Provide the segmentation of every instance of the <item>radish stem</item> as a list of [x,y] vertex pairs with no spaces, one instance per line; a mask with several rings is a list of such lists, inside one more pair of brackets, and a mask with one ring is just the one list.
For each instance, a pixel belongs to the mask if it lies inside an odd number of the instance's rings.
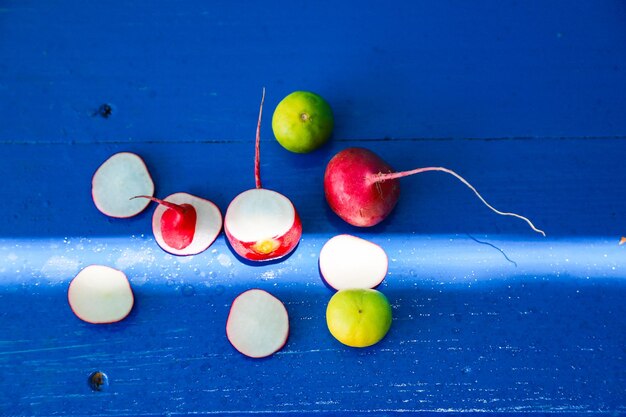
[[255,146],[255,180],[256,188],[258,189],[262,188],[261,182],[260,171],[260,131],[263,106],[265,95],[265,88],[263,88],[262,97],[260,107],[258,120],[256,133]]
[[185,215],[186,211],[186,209],[180,205],[163,200],[154,197],[142,195],[138,196],[136,196],[131,198],[131,199],[140,198],[145,198],[162,205],[166,207],[174,210],[181,215]]
[[504,216],[510,216],[518,218],[525,221],[534,231],[543,235],[546,236],[545,232],[539,229],[537,229],[529,219],[516,213],[502,212],[496,209],[488,203],[468,181],[452,170],[442,167],[425,167],[423,168],[418,168],[413,170],[398,172],[373,174],[366,177],[368,184],[372,185],[389,180],[397,179],[408,176],[424,172],[433,171],[438,171],[447,173],[455,177],[474,192],[484,205],[497,214]]

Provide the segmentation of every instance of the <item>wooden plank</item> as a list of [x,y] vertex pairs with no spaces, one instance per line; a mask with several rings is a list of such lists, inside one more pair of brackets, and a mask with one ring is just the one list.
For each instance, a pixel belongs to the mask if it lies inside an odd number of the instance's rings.
[[[517,266],[506,260],[499,251],[464,236],[417,237],[413,236],[375,237],[391,257],[389,274],[380,288],[393,304],[394,323],[388,336],[374,347],[358,350],[339,345],[327,331],[324,316],[326,304],[332,294],[317,272],[317,254],[327,235],[306,235],[294,255],[279,264],[251,266],[238,262],[221,237],[208,252],[189,259],[164,254],[150,238],[109,238],[10,240],[1,241],[0,346],[0,413],[11,415],[178,415],[226,412],[376,412],[380,414],[403,411],[594,412],[624,412],[624,300],[626,290],[624,251],[614,240],[586,239],[571,243],[563,240],[523,241],[489,239],[490,243],[504,249]],[[230,347],[223,330],[230,303],[239,292],[252,287],[267,289],[286,303],[292,325],[287,346],[273,357],[262,360],[247,359]],[[136,304],[130,316],[118,325],[91,326],[74,317],[66,302],[68,280],[82,267],[94,261],[125,269],[135,290]],[[103,371],[109,376],[109,386],[103,392],[92,392],[86,380],[93,371]]]
[[[233,139],[247,138],[262,86],[267,86],[267,109],[273,109],[280,99],[292,91],[302,89],[317,91],[331,103],[337,116],[337,139],[509,137],[624,137],[626,130],[626,34],[623,23],[625,15],[623,1],[581,2],[544,1],[539,4],[512,1],[479,1],[468,4],[458,0],[402,2],[391,7],[385,2],[324,2],[314,6],[302,1],[246,2],[160,1],[157,8],[152,2],[90,3],[74,0],[46,2],[4,0],[0,17],[0,112],[5,122],[0,123],[0,142],[65,142]],[[113,109],[110,118],[99,117],[96,110],[107,102]]]
[[[467,178],[497,208],[526,215],[553,237],[610,236],[619,239],[626,229],[623,217],[618,214],[626,211],[626,193],[622,155],[626,152],[626,141],[610,139],[570,140],[499,140],[335,141],[314,154],[300,155],[286,152],[268,134],[264,134],[262,149],[262,174],[265,186],[283,193],[293,201],[303,218],[305,233],[349,232],[354,230],[329,211],[325,201],[322,181],[326,164],[335,153],[350,146],[365,146],[379,154],[398,170],[427,166],[444,166],[455,170]],[[253,168],[254,146],[252,139],[247,142],[94,144],[7,144],[2,146],[0,177],[4,179],[5,200],[3,204],[12,221],[0,223],[0,236],[126,236],[150,233],[149,211],[133,219],[121,220],[106,218],[95,207],[91,199],[91,177],[99,165],[116,151],[135,151],[144,158],[154,178],[157,196],[164,197],[174,192],[185,191],[213,200],[223,212],[237,194],[254,186]],[[535,235],[523,222],[495,215],[483,206],[467,188],[451,176],[440,173],[426,173],[401,180],[402,196],[390,220],[374,228],[358,231],[367,234],[387,233],[444,234],[461,233]]]
[[[377,415],[485,412],[551,414],[626,414],[626,320],[626,263],[620,238],[626,234],[626,184],[622,158],[626,151],[626,37],[623,1],[577,2],[456,1],[383,3],[277,1],[270,4],[216,1],[104,2],[7,0],[0,4],[0,202],[4,219],[0,224],[0,416],[243,415],[281,413],[285,415]],[[211,199],[224,211],[235,195],[253,186],[253,136],[262,85],[268,90],[262,136],[262,172],[265,185],[290,197],[302,217],[304,235],[295,253],[283,261],[254,266],[235,257],[222,234],[206,253],[179,259],[160,250],[150,235],[151,209],[130,220],[109,219],[96,210],[90,196],[91,174],[112,153],[131,150],[145,158],[161,197],[181,190]],[[389,335],[377,346],[360,350],[340,346],[325,329],[325,307],[332,293],[318,274],[318,254],[325,241],[338,233],[352,233],[379,243],[390,256],[389,274],[380,287],[393,304],[394,321]],[[322,186],[324,167],[333,154],[348,146],[370,147],[398,170],[430,165],[450,167],[463,175],[497,208],[526,215],[549,234],[545,239],[516,219],[497,217],[451,176],[432,173],[402,180],[402,198],[387,222],[367,230],[347,226],[326,207]],[[239,292],[252,287],[264,288],[286,302],[292,330],[285,348],[269,359],[251,360],[237,353],[225,338],[224,326],[230,303]],[[272,139],[271,110],[285,94],[297,89],[313,89],[329,100],[336,114],[336,127],[332,143],[309,156],[287,153]],[[77,319],[66,304],[68,282],[82,268],[95,262],[125,270],[135,290],[136,305],[128,319],[110,326],[91,326]],[[106,372],[110,385],[95,393],[86,382],[93,371]]]

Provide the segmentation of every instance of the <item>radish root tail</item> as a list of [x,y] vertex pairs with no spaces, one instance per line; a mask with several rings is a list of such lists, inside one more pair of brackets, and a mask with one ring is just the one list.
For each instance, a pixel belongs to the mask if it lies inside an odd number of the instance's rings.
[[376,183],[399,178],[429,171],[438,171],[447,173],[455,177],[470,189],[480,200],[487,207],[498,215],[515,217],[524,221],[530,226],[532,230],[544,236],[546,236],[545,232],[535,227],[533,223],[527,218],[518,214],[509,212],[503,212],[498,210],[489,204],[470,183],[457,173],[449,169],[442,167],[428,167],[424,168],[420,168],[408,171],[398,172],[385,174],[381,173],[372,175],[368,179],[370,183]]
[[260,133],[262,114],[265,95],[265,87],[263,87],[258,119],[255,142],[255,165],[254,169],[255,181],[256,188],[258,189],[262,188],[260,172]]

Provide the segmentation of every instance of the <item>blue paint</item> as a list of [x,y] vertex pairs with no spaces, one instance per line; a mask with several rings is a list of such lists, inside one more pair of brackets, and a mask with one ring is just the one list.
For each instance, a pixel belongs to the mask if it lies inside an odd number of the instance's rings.
[[[626,231],[626,180],[623,157],[626,153],[625,5],[619,1],[589,2],[439,1],[396,4],[278,2],[241,5],[229,2],[88,3],[67,0],[43,2],[9,0],[0,5],[0,194],[3,219],[0,223],[0,415],[244,415],[275,412],[291,415],[378,414],[465,412],[626,414],[626,320],[626,245],[617,244]],[[213,200],[223,212],[236,195],[253,186],[253,139],[261,87],[268,90],[262,136],[263,185],[289,196],[303,221],[303,239],[292,255],[278,262],[251,265],[234,255],[223,234],[203,254],[179,258],[163,252],[152,239],[150,225],[153,206],[133,219],[110,219],[98,212],[90,198],[91,175],[113,152],[132,151],[142,155],[155,181],[158,198],[181,190]],[[389,335],[377,346],[355,351],[338,344],[325,328],[325,307],[332,294],[319,275],[318,256],[323,243],[338,233],[352,233],[382,245],[390,259],[388,275],[379,287],[393,303],[394,321]],[[499,217],[484,207],[467,188],[446,174],[431,173],[401,180],[402,197],[388,220],[371,229],[355,229],[338,220],[323,200],[322,177],[327,161],[348,145],[370,147],[398,170],[441,165],[461,173],[498,209],[524,214],[549,235],[545,239],[516,219]],[[289,340],[283,350],[262,361],[243,357],[226,341],[224,325],[233,297],[251,287],[264,288],[286,303],[291,325]],[[67,285],[80,269],[95,262],[119,268],[128,275],[137,300],[132,313],[120,323],[100,327],[81,322],[67,306]],[[313,89],[332,104],[337,124],[332,142],[310,155],[286,153],[272,138],[271,111],[283,96],[296,89]],[[86,381],[95,370],[108,376],[106,389],[94,392]]]
[[[118,414],[230,411],[436,410],[529,411],[600,411],[623,410],[621,393],[626,387],[623,371],[625,271],[623,249],[616,241],[602,239],[544,240],[481,236],[506,251],[519,264],[516,269],[497,252],[463,235],[416,237],[411,235],[381,236],[372,239],[386,250],[390,259],[389,274],[379,288],[391,299],[395,319],[389,334],[379,345],[359,351],[341,346],[325,329],[324,306],[333,293],[322,281],[317,268],[317,253],[329,236],[307,234],[294,255],[283,263],[252,268],[237,261],[222,236],[208,251],[190,258],[176,258],[160,250],[151,238],[96,238],[85,240],[70,238],[62,245],[57,239],[0,241],[3,263],[0,319],[5,329],[1,340],[0,369],[12,377],[0,383],[2,402],[18,415],[37,415],[64,403],[64,414],[80,414],[87,406],[119,410]],[[290,315],[290,336],[286,347],[271,358],[257,361],[243,357],[230,346],[223,333],[229,306],[236,295],[250,287],[264,288],[284,301]],[[109,326],[93,326],[74,317],[66,302],[67,283],[78,270],[94,261],[125,269],[134,289],[136,304],[128,319]],[[106,372],[110,385],[95,398],[83,381],[94,368]]]
[[[455,0],[431,2],[405,2],[392,8],[383,2],[365,6],[351,2],[311,4],[281,0],[268,5],[262,3],[198,2],[160,1],[158,7],[142,1],[116,5],[103,2],[85,7],[82,1],[68,0],[51,2],[3,1],[4,12],[0,16],[0,114],[12,123],[0,124],[0,141],[69,142],[112,141],[130,143],[140,141],[239,140],[248,137],[262,86],[267,87],[267,108],[272,109],[282,97],[297,89],[312,89],[326,98],[336,111],[336,139],[484,137],[623,137],[626,126],[626,66],[624,17],[626,12],[623,1],[575,2],[548,1],[531,5],[525,2],[482,0],[469,4]],[[104,102],[116,108],[109,119],[92,116]]]
[[[366,146],[379,154],[398,171],[423,166],[444,166],[455,170],[469,180],[493,206],[504,211],[513,211],[528,217],[550,236],[617,236],[626,230],[626,223],[620,213],[626,212],[626,184],[624,180],[623,156],[626,152],[626,141],[610,139],[570,140],[555,139],[486,141],[482,140],[430,140],[375,142],[334,142],[314,154],[303,156],[286,152],[270,136],[269,125],[262,143],[262,174],[264,186],[287,195],[294,203],[302,219],[305,232],[352,232],[356,229],[345,224],[328,208],[324,199],[322,178],[327,163],[336,152],[349,146]],[[11,189],[11,197],[2,202],[11,222],[0,222],[0,236],[127,236],[151,233],[149,210],[132,219],[111,219],[100,213],[91,200],[91,178],[97,167],[113,153],[121,151],[134,151],[144,158],[156,184],[156,196],[161,197],[180,191],[192,193],[215,202],[224,214],[231,200],[241,192],[254,187],[253,166],[254,145],[252,138],[246,143],[207,143],[59,144],[7,144],[2,147],[5,163],[0,165],[0,176]],[[363,231],[368,234],[413,232],[419,234],[463,233],[480,234],[504,233],[531,236],[536,234],[522,221],[496,215],[483,206],[471,191],[451,176],[441,173],[425,173],[401,180],[401,198],[390,218],[379,226]],[[19,184],[33,184],[27,188]]]

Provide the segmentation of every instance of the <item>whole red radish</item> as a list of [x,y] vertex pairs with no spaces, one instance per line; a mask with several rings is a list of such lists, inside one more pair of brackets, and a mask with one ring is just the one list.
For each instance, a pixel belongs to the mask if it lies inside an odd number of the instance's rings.
[[470,183],[454,171],[441,167],[427,167],[401,172],[395,172],[389,165],[373,152],[367,149],[354,147],[346,149],[335,155],[329,162],[326,169],[324,179],[324,187],[326,199],[333,211],[345,221],[354,226],[365,227],[373,226],[379,223],[389,215],[399,199],[400,191],[398,179],[407,176],[429,171],[440,171],[454,176],[474,192],[479,199],[491,210],[500,215],[516,217],[521,219],[528,223],[533,230],[545,236],[544,232],[536,228],[529,219],[514,213],[502,212],[489,205]]
[[331,208],[337,215],[350,224],[362,227],[372,226],[382,221],[394,208],[399,198],[400,189],[398,181],[390,181],[371,183],[367,180],[370,176],[379,173],[390,173],[394,171],[387,163],[371,151],[361,148],[348,148],[335,155],[328,164],[325,172],[324,181],[325,196]]
[[245,259],[256,261],[266,261],[281,258],[293,251],[299,242],[302,232],[302,227],[300,219],[293,205],[289,199],[280,193],[262,188],[260,173],[260,130],[265,90],[263,90],[256,133],[255,150],[255,180],[256,188],[245,191],[238,195],[229,205],[226,212],[224,222],[224,231],[234,251]]

